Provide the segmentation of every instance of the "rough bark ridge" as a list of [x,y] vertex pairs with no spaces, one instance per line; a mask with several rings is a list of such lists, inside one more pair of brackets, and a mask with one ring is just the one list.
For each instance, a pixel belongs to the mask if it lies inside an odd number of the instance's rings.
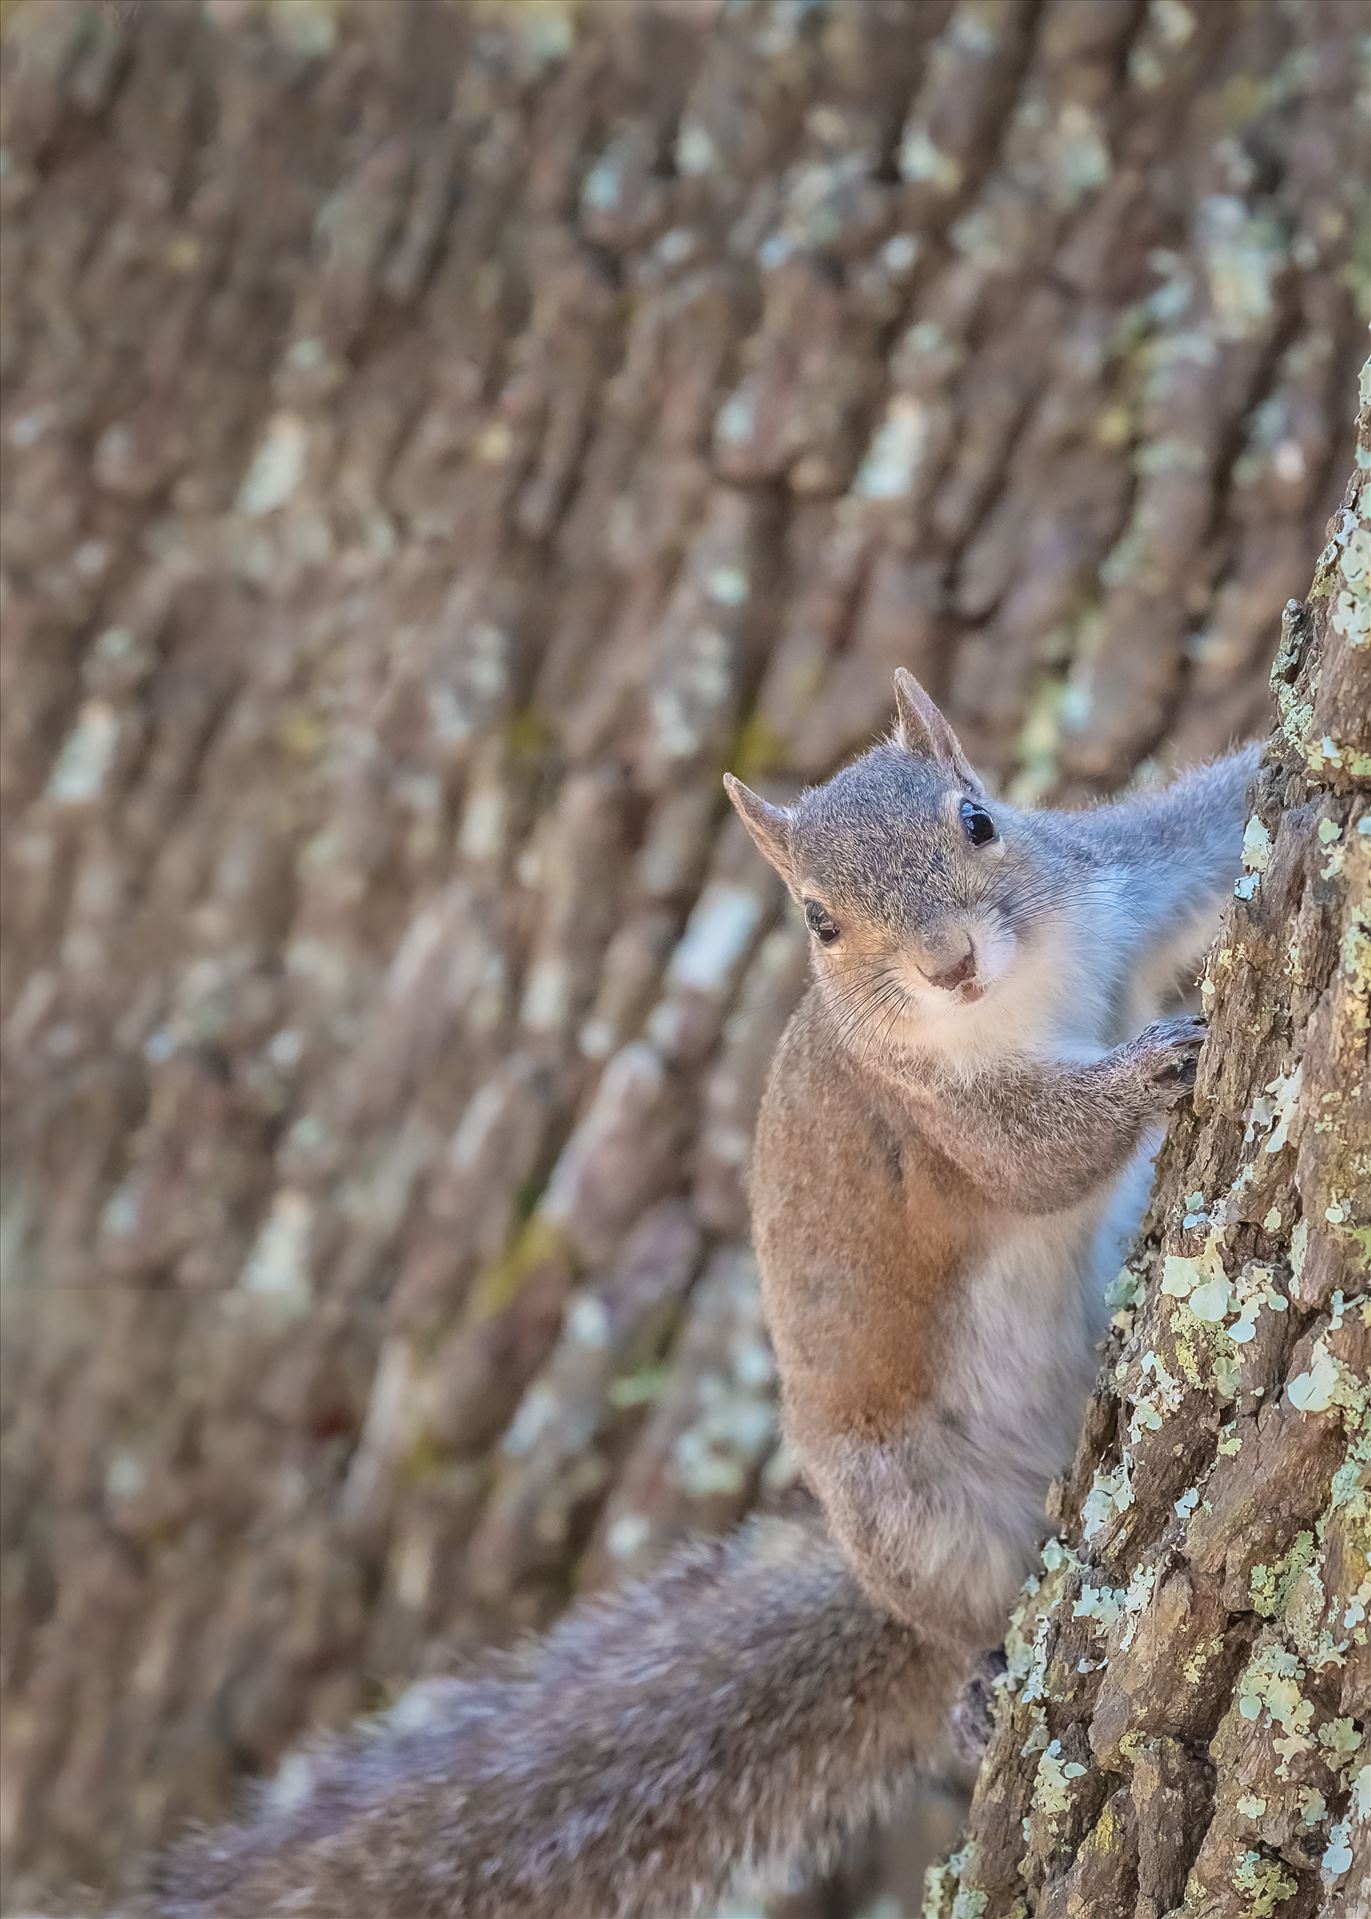
[[1362,147],[1351,105],[1363,22],[1359,0],[908,0],[714,7],[9,0],[3,10],[2,596],[4,1189],[3,1855],[15,1877],[106,1881],[189,1812],[215,1816],[239,1774],[269,1766],[309,1723],[336,1723],[459,1644],[547,1619],[574,1588],[644,1565],[684,1530],[724,1527],[785,1480],[756,1313],[741,1172],[762,1072],[803,975],[803,946],[722,805],[722,764],[778,786],[821,775],[884,721],[894,663],[925,675],[983,765],[1025,793],[1091,793],[1159,754],[1203,754],[1263,720],[1275,608],[1299,589],[1346,464],[1345,401],[1359,355],[1351,278]]
[[1129,1264],[1117,1352],[1094,1398],[1038,1586],[1017,1614],[996,1733],[981,1770],[965,1849],[931,1877],[927,1919],[1065,1919],[1074,1913],[1121,1919],[1364,1916],[1371,1908],[1371,1658],[1366,1617],[1371,1604],[1371,619],[1371,361],[1363,371],[1358,468],[1332,521],[1308,601],[1288,604],[1272,680],[1279,722],[1256,787],[1242,879],[1206,972],[1211,1031],[1191,1116],[1175,1125],[1162,1160],[1147,1238]]

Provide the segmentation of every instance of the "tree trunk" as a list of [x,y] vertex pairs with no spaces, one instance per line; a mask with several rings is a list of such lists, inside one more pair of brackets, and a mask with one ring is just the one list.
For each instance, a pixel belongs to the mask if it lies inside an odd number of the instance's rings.
[[[42,1882],[106,1885],[189,1815],[216,1816],[239,1779],[466,1645],[546,1621],[573,1591],[645,1566],[684,1531],[721,1527],[784,1493],[741,1175],[762,1074],[804,976],[803,944],[722,803],[724,763],[777,791],[823,775],[886,721],[892,666],[909,663],[942,695],[979,764],[1021,796],[1083,797],[1264,724],[1275,609],[1299,588],[1348,459],[1343,397],[1354,376],[1360,0],[865,0],[860,4],[348,4],[346,0],[6,0],[3,9],[3,946],[3,1850],[14,1898]],[[1306,916],[1352,853],[1322,846]],[[1311,1224],[1304,1316],[1328,1290]],[[1273,1622],[1294,1568],[1265,1548]],[[1271,1349],[1265,1312],[1239,1368]]]
[[1371,1650],[1371,1291],[1371,426],[1371,360],[1364,369],[1359,466],[1332,521],[1308,601],[1288,603],[1272,680],[1279,722],[1258,780],[1242,878],[1206,971],[1204,995],[1212,1025],[1191,1115],[1174,1125],[1162,1158],[1147,1234],[1130,1261],[1117,1320],[1121,1335],[1092,1402],[1039,1582],[1017,1612],[996,1732],[980,1772],[966,1847],[933,1878],[928,1919],[1065,1919],[1068,1914],[1224,1919],[1371,1912]]

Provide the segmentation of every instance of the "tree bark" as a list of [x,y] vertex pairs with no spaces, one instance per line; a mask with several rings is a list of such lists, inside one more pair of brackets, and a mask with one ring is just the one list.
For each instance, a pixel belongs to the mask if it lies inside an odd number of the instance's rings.
[[725,1526],[788,1489],[747,1243],[743,1164],[763,1071],[804,975],[803,943],[722,802],[724,763],[777,793],[823,775],[886,722],[892,666],[912,665],[945,701],[977,762],[1021,797],[1083,798],[1263,725],[1275,609],[1301,585],[1348,458],[1343,403],[1356,368],[1359,0],[865,0],[859,5],[346,4],[346,0],[7,0],[3,10],[2,506],[3,1532],[0,1840],[13,1898],[43,1883],[109,1885],[188,1816],[216,1817],[242,1777],[469,1644],[546,1622],[574,1591],[644,1567],[684,1532]]
[[1211,1026],[1191,1115],[1174,1124],[1162,1159],[1147,1234],[1128,1263],[1115,1347],[1101,1376],[1039,1578],[1016,1616],[996,1731],[980,1772],[965,1847],[931,1879],[928,1919],[1064,1919],[1071,1914],[1228,1919],[1371,1911],[1371,1662],[1367,1626],[1371,1587],[1371,632],[1371,360],[1363,371],[1358,467],[1332,520],[1308,600],[1288,603],[1272,677],[1278,723],[1257,782],[1241,878],[1203,983]]

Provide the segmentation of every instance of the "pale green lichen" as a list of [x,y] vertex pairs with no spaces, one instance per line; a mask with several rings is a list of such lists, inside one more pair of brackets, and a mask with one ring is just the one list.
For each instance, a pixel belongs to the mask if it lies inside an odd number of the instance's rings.
[[1150,1349],[1141,1356],[1138,1369],[1144,1378],[1151,1378],[1154,1383],[1151,1389],[1133,1396],[1133,1409],[1128,1426],[1130,1443],[1136,1446],[1144,1431],[1160,1430],[1165,1415],[1178,1409],[1182,1402],[1182,1392],[1180,1384],[1156,1351]]
[[1311,1829],[1322,1824],[1327,1817],[1328,1807],[1324,1794],[1319,1790],[1308,1787],[1302,1787],[1297,1794],[1297,1804],[1304,1827]]
[[1275,1269],[1264,1261],[1250,1260],[1244,1262],[1233,1282],[1233,1288],[1237,1310],[1236,1320],[1221,1329],[1228,1339],[1238,1345],[1248,1344],[1254,1337],[1258,1318],[1263,1309],[1280,1314],[1289,1311],[1289,1299],[1279,1286]]
[[1192,1687],[1200,1683],[1206,1668],[1224,1652],[1224,1640],[1220,1637],[1200,1642],[1182,1661],[1182,1675],[1188,1685]]
[[[1045,1658],[1045,1640],[1048,1621],[1047,1612],[1039,1609],[1049,1603],[1040,1597],[1045,1591],[1056,1594],[1062,1584],[1060,1575],[1029,1573],[1009,1619],[1004,1637],[1005,1669],[995,1680],[995,1692],[1028,1698],[1027,1683],[1041,1675]],[[1034,1629],[1031,1638],[1029,1632],[1030,1621]]]
[[625,1513],[615,1518],[606,1531],[605,1538],[606,1551],[616,1559],[628,1559],[637,1554],[652,1536],[652,1525],[648,1518],[641,1513]]
[[1120,1616],[1125,1595],[1122,1590],[1086,1583],[1082,1587],[1073,1605],[1073,1617],[1091,1620],[1098,1631],[1107,1633],[1116,1623]]
[[1334,1717],[1318,1728],[1317,1740],[1328,1752],[1335,1755],[1352,1755],[1360,1752],[1362,1748],[1362,1738],[1355,1720],[1349,1717]]
[[1248,1116],[1244,1137],[1245,1143],[1252,1144],[1260,1130],[1268,1133],[1263,1146],[1267,1154],[1275,1154],[1285,1145],[1303,1084],[1303,1063],[1302,1059],[1289,1073],[1282,1072],[1266,1083],[1263,1093],[1254,1098]]
[[1233,1883],[1244,1896],[1243,1919],[1265,1919],[1298,1890],[1298,1883],[1275,1861],[1267,1859],[1255,1851],[1247,1850],[1238,1855],[1233,1872]]
[[1227,1276],[1222,1274],[1203,1283],[1195,1289],[1188,1302],[1189,1311],[1198,1319],[1208,1324],[1218,1324],[1223,1321],[1232,1304],[1232,1288]]
[[1134,470],[1141,475],[1147,476],[1172,472],[1197,473],[1205,470],[1205,461],[1201,450],[1189,441],[1173,437],[1159,439],[1140,448],[1133,457]]
[[925,404],[913,396],[901,395],[892,400],[854,482],[854,492],[860,497],[876,501],[901,498],[909,493],[928,446],[929,436],[929,414]]
[[[1006,794],[1015,804],[1030,805],[1040,803],[1057,781],[1059,769],[1059,745],[1066,688],[1058,678],[1047,678],[1026,701],[1023,720],[1015,746],[1018,769]],[[1064,658],[1072,656],[1069,641],[1062,637],[1059,650]],[[1049,640],[1047,650],[1058,651],[1057,647]]]
[[[1200,1283],[1203,1268],[1198,1258],[1180,1255],[1168,1255],[1163,1260],[1162,1277],[1160,1290],[1164,1296],[1187,1299]],[[1187,1214],[1187,1222],[1197,1216]]]
[[951,1910],[950,1919],[981,1919],[988,1909],[988,1895],[974,1888],[963,1887],[958,1890]]
[[1271,669],[1270,682],[1279,717],[1281,731],[1292,747],[1298,748],[1312,723],[1313,705],[1303,678],[1293,673],[1303,655],[1308,628],[1309,613],[1305,602],[1292,599],[1285,603],[1281,617],[1281,637]]
[[946,194],[954,193],[962,183],[963,171],[960,162],[936,146],[924,127],[912,126],[905,132],[899,151],[898,166],[901,177],[907,181],[926,185]]
[[1326,1884],[1330,1885],[1345,1874],[1352,1863],[1353,1855],[1349,1841],[1350,1825],[1349,1820],[1342,1820],[1331,1827],[1328,1842],[1320,1862],[1321,1876]]
[[1371,1760],[1359,1767],[1352,1781],[1350,1810],[1353,1817],[1360,1821],[1364,1821],[1371,1817]]
[[1047,150],[1055,197],[1060,205],[1070,206],[1108,181],[1110,170],[1109,152],[1101,119],[1080,102],[1068,101],[1061,108]]
[[237,495],[236,509],[247,517],[264,517],[285,506],[297,489],[305,471],[309,442],[308,430],[304,420],[295,414],[282,412],[272,417],[262,440],[255,451]]
[[678,172],[684,176],[699,176],[718,170],[721,158],[717,145],[707,131],[697,123],[683,120],[676,140],[675,159]]
[[713,567],[706,578],[706,590],[712,600],[721,605],[738,606],[746,603],[751,590],[751,583],[747,570],[739,564],[729,564]]
[[1291,1378],[1287,1385],[1287,1397],[1298,1410],[1307,1414],[1317,1414],[1340,1408],[1355,1414],[1365,1403],[1366,1389],[1339,1358],[1330,1352],[1321,1338],[1315,1344],[1307,1370]]
[[1082,1532],[1085,1539],[1092,1543],[1100,1537],[1116,1516],[1127,1510],[1133,1503],[1131,1476],[1131,1456],[1126,1453],[1117,1466],[1107,1470],[1097,1468],[1082,1507]]
[[292,53],[303,59],[318,59],[333,51],[337,40],[337,16],[339,9],[335,0],[291,0],[289,5],[277,4],[269,9],[267,17],[274,37]]
[[314,1301],[307,1261],[307,1251],[314,1215],[314,1204],[304,1192],[288,1189],[280,1191],[249,1255],[239,1281],[242,1292],[270,1302],[276,1310],[292,1318],[306,1314]]
[[617,150],[612,146],[594,162],[587,172],[581,188],[581,206],[588,211],[608,212],[617,208],[622,199],[625,183],[625,153],[621,145]]
[[1342,1512],[1345,1519],[1363,1522],[1371,1519],[1371,1493],[1368,1483],[1371,1472],[1371,1430],[1366,1422],[1362,1422],[1357,1429],[1349,1458],[1334,1472],[1330,1487],[1329,1512]]
[[1271,834],[1258,816],[1253,815],[1247,823],[1242,844],[1242,857],[1245,868],[1250,872],[1261,874],[1266,872],[1269,866],[1272,850]]
[[1109,1306],[1115,1310],[1136,1308],[1146,1293],[1146,1278],[1132,1266],[1126,1264],[1120,1269],[1107,1289],[1106,1299]]
[[[1289,1304],[1269,1265],[1247,1260],[1235,1275],[1229,1272],[1222,1252],[1234,1229],[1229,1217],[1233,1202],[1253,1177],[1250,1164],[1239,1172],[1229,1192],[1209,1208],[1200,1193],[1187,1196],[1182,1226],[1187,1230],[1207,1227],[1205,1242],[1198,1255],[1172,1254],[1163,1257],[1161,1295],[1181,1302],[1172,1318],[1177,1358],[1186,1377],[1196,1386],[1215,1384],[1230,1398],[1238,1383],[1231,1356],[1219,1347],[1202,1353],[1192,1336],[1198,1332],[1219,1334],[1240,1347],[1254,1338],[1258,1314],[1264,1307],[1283,1312]],[[1231,1324],[1224,1324],[1230,1312],[1237,1314]]]
[[747,388],[742,388],[730,396],[723,404],[718,414],[715,428],[716,436],[726,444],[740,444],[749,440],[754,430],[756,419],[756,404],[754,396]]
[[1277,1734],[1271,1744],[1281,1760],[1276,1769],[1277,1778],[1287,1778],[1290,1758],[1314,1748],[1310,1734],[1314,1711],[1313,1703],[1304,1697],[1300,1684],[1306,1670],[1301,1659],[1286,1647],[1272,1643],[1257,1648],[1238,1681],[1237,1708],[1243,1719],[1260,1723]]
[[1079,1762],[1063,1760],[1060,1740],[1052,1739],[1040,1755],[1032,1792],[1032,1813],[1042,1818],[1051,1827],[1069,1809],[1071,1782],[1085,1775],[1086,1767]]
[[[1059,1575],[1049,1575],[1043,1589],[1028,1593],[1012,1616],[1005,1643],[1008,1679],[1011,1686],[1017,1685],[1020,1705],[1031,1705],[1047,1696],[1048,1645],[1051,1622],[1051,1606],[1061,1582]],[[1033,1620],[1033,1633],[1030,1640],[1027,1631],[1029,1618]]]
[[1184,4],[1184,0],[1153,0],[1148,12],[1149,24],[1155,27],[1159,41],[1168,48],[1178,48],[1187,44],[1194,35],[1197,23],[1192,8]]
[[1366,523],[1371,517],[1371,483],[1364,483],[1359,492],[1356,511],[1344,510],[1331,543],[1336,552],[1336,571],[1330,616],[1331,628],[1354,649],[1371,645],[1371,527]]
[[1305,761],[1311,772],[1321,777],[1331,769],[1343,770],[1355,780],[1364,779],[1371,775],[1371,754],[1337,741],[1328,733],[1305,745]]
[[1135,1640],[1142,1616],[1153,1595],[1159,1574],[1159,1566],[1144,1564],[1134,1570],[1121,1602],[1121,1611],[1125,1621],[1118,1643],[1119,1649],[1125,1651],[1130,1649]]
[[1006,209],[979,202],[952,224],[948,232],[953,245],[960,254],[986,269],[996,269],[1011,259],[1012,235],[1009,229],[1009,215]]
[[970,1847],[963,1847],[940,1864],[930,1868],[926,1875],[921,1919],[980,1919],[986,1910],[989,1897],[983,1892],[961,1882],[972,1855]]
[[75,726],[60,750],[47,783],[46,796],[55,803],[64,806],[85,804],[99,796],[114,762],[121,733],[120,721],[113,706],[105,700],[90,699],[81,706]]
[[1305,1530],[1298,1533],[1288,1549],[1273,1565],[1254,1564],[1249,1575],[1249,1588],[1254,1610],[1263,1617],[1272,1618],[1285,1610],[1297,1578],[1314,1561],[1315,1543],[1313,1532]]
[[666,980],[668,988],[686,989],[704,994],[721,992],[748,947],[761,919],[762,901],[752,888],[720,881],[708,885],[701,894],[673,954]]
[[1212,195],[1200,205],[1197,220],[1217,339],[1236,340],[1251,337],[1265,328],[1273,311],[1275,281],[1287,257],[1278,225],[1264,214],[1256,213],[1236,195]]
[[1106,1301],[1111,1310],[1110,1324],[1125,1340],[1132,1331],[1138,1306],[1146,1295],[1147,1278],[1139,1263],[1123,1265],[1106,1289]]

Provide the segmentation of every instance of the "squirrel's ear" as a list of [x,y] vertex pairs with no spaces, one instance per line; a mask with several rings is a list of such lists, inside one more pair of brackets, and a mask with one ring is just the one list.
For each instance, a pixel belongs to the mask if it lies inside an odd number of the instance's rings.
[[894,739],[906,752],[940,762],[975,791],[982,791],[982,785],[950,724],[930,696],[906,668],[898,668],[893,676],[897,713]]
[[793,881],[789,841],[790,812],[763,799],[730,773],[724,773],[723,780],[728,797],[762,855],[789,886]]

